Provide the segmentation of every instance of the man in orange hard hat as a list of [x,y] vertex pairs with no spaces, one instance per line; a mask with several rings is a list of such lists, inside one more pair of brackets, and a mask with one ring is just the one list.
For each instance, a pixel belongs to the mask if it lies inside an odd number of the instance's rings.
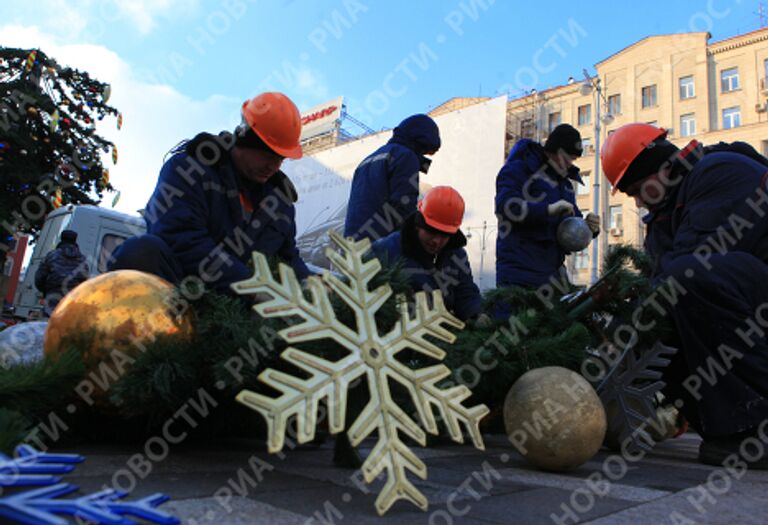
[[465,206],[463,198],[454,188],[447,186],[436,186],[426,193],[418,205],[418,211],[408,217],[399,231],[394,232],[373,244],[372,251],[385,265],[402,263],[404,272],[414,290],[430,292],[437,289],[441,291],[446,308],[463,321],[479,319],[482,315],[482,323],[487,323],[491,320],[481,313],[481,298],[479,290],[474,283],[465,248],[466,238],[459,228],[463,218]]
[[249,278],[252,274],[249,264],[254,250],[275,257],[291,265],[301,279],[310,274],[296,248],[295,203],[297,195],[294,185],[279,168],[285,158],[298,159],[303,155],[300,144],[301,120],[298,109],[288,97],[280,93],[263,93],[242,104],[242,120],[234,133],[223,132],[216,135],[202,133],[174,148],[161,170],[157,185],[145,209],[144,216],[147,223],[147,234],[127,240],[120,248],[110,269],[130,268],[154,273],[174,283],[189,277],[197,278],[210,288],[227,291],[232,283]]
[[669,141],[665,129],[640,123],[624,125],[609,136],[601,152],[602,167],[608,179],[616,189],[634,198],[638,206],[648,209],[645,247],[653,260],[655,278],[672,286],[676,296],[665,305],[676,327],[675,345],[680,349],[664,371],[667,398],[679,405],[689,422],[704,438],[699,450],[699,460],[716,466],[734,460],[753,468],[768,468],[768,348],[767,328],[768,310],[768,194],[766,188],[768,161],[746,143],[720,144],[704,148],[694,139],[681,150]]

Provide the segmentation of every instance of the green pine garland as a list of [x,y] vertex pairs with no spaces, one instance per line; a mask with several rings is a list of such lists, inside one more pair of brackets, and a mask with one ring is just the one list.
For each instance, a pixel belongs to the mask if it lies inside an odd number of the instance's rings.
[[[159,337],[136,356],[129,370],[110,388],[108,399],[111,407],[97,406],[94,413],[109,413],[110,435],[120,435],[119,425],[126,425],[126,434],[137,434],[137,428],[151,434],[201,388],[217,399],[216,425],[218,429],[238,426],[239,420],[254,421],[252,413],[245,417],[231,400],[243,388],[268,392],[256,378],[265,369],[290,367],[278,357],[287,344],[275,334],[286,325],[282,319],[261,319],[239,298],[207,293],[190,305],[194,313],[195,334],[191,342]],[[571,304],[553,296],[551,309],[544,305],[535,291],[518,288],[490,290],[484,298],[485,310],[491,313],[505,303],[515,315],[488,327],[469,326],[457,334],[455,344],[444,345],[446,352],[445,364],[455,373],[445,382],[464,383],[472,387],[474,401],[488,404],[498,413],[509,388],[525,371],[544,366],[561,366],[578,371],[589,349],[597,347],[606,336],[599,319],[617,319],[632,313],[644,296],[652,291],[647,258],[633,248],[621,247],[609,255],[605,268],[612,268],[599,290],[594,291],[590,308],[575,313]],[[0,434],[0,445],[8,450],[43,414],[74,399],[73,388],[86,372],[77,352],[70,352],[53,359],[0,372],[0,410],[0,422],[7,431]],[[397,295],[412,297],[400,267],[383,270],[372,287],[389,282],[395,292],[380,312],[382,331],[397,320]],[[325,340],[303,345],[314,353],[337,359],[340,350]],[[88,436],[100,435],[85,406],[78,427]],[[88,348],[94,334],[81,334],[64,342],[69,348]],[[402,356],[414,366],[428,365],[419,354]],[[354,323],[351,313],[338,308],[340,321]]]

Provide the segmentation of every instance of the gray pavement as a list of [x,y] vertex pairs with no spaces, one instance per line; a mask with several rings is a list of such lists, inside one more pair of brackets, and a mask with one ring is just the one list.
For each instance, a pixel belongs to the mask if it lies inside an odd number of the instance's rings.
[[768,472],[730,471],[704,466],[695,461],[699,440],[693,433],[662,443],[645,457],[621,459],[604,450],[584,466],[566,473],[548,473],[534,469],[506,443],[504,436],[486,436],[486,451],[479,451],[470,446],[448,445],[415,450],[428,466],[428,480],[416,480],[416,484],[430,501],[427,513],[406,502],[397,502],[383,518],[378,516],[373,505],[383,480],[367,486],[355,470],[336,468],[331,465],[332,440],[320,445],[307,445],[270,457],[262,442],[240,440],[207,445],[181,445],[170,448],[170,454],[163,460],[160,447],[81,447],[75,451],[88,458],[67,480],[90,492],[106,485],[132,490],[132,498],[162,491],[173,498],[161,507],[182,519],[183,523],[227,525],[250,524],[306,525],[387,523],[406,524],[591,524],[768,524]]

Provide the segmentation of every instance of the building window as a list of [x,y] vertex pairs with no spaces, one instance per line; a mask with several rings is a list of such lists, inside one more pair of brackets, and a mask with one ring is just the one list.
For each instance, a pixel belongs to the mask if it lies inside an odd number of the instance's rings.
[[686,99],[693,98],[695,95],[694,83],[694,79],[692,75],[688,76],[682,77],[679,80],[679,95],[681,100]]
[[616,115],[621,114],[621,95],[619,94],[609,96],[607,100],[608,104],[608,113],[612,115]]
[[761,80],[761,88],[764,89],[768,89],[768,59],[764,60],[764,76]]
[[584,270],[589,268],[589,250],[588,248],[574,254],[574,268],[577,270]]
[[578,107],[578,125],[580,126],[589,125],[591,122],[591,104],[585,104],[587,105],[582,105]]
[[723,109],[722,113],[723,119],[723,129],[731,129],[740,126],[740,109],[739,105],[734,107],[728,108]]
[[520,138],[534,138],[534,122],[532,118],[526,118],[521,120],[520,127]]
[[551,133],[554,129],[556,127],[561,123],[561,112],[553,112],[548,115],[548,133]]
[[655,84],[649,86],[643,87],[641,91],[642,95],[642,108],[653,107],[657,105],[657,87]]
[[695,114],[689,113],[680,116],[680,136],[684,137],[691,136],[696,134],[696,125]]
[[623,232],[622,205],[613,205],[609,207],[609,226],[612,234],[617,235],[621,235]]
[[736,90],[740,88],[739,79],[738,68],[730,68],[721,71],[721,92],[725,93]]
[[102,240],[97,269],[99,273],[105,273],[108,269],[108,265],[113,259],[113,252],[125,241],[125,237],[112,234],[105,234]]
[[[583,183],[584,184],[577,184],[577,195],[590,195],[591,176],[590,171],[580,173]],[[586,211],[582,210],[582,214],[586,217]]]

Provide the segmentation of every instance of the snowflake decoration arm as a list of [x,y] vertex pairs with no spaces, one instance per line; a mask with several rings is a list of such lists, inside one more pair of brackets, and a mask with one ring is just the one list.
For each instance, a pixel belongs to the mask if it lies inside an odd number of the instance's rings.
[[53,474],[65,474],[71,472],[74,468],[74,464],[82,462],[84,458],[80,455],[70,454],[55,454],[39,451],[28,445],[18,445],[15,450],[17,457],[12,459],[0,453],[0,487],[15,486],[50,485],[59,482],[61,478]]
[[609,406],[612,402],[618,405],[616,413],[608,422],[610,431],[618,431],[619,441],[633,451],[650,451],[654,442],[647,429],[651,420],[657,419],[657,413],[654,403],[655,396],[666,384],[661,380],[662,370],[678,350],[657,342],[650,348],[636,348],[634,344],[626,348],[622,356],[608,373],[596,390],[604,406]]
[[63,483],[55,485],[0,498],[0,517],[11,519],[15,522],[33,525],[67,525],[70,521],[56,516],[63,514],[105,525],[135,525],[137,522],[124,516],[133,516],[145,521],[165,525],[174,525],[180,523],[177,518],[155,508],[169,499],[166,495],[155,494],[134,502],[120,501],[128,493],[109,489],[74,499],[60,499],[59,497],[76,491],[78,486]]
[[[318,404],[323,398],[328,400],[330,429],[333,434],[343,430],[349,384],[362,375],[366,376],[371,399],[349,429],[351,444],[356,445],[376,430],[378,436],[376,445],[362,467],[366,481],[371,482],[386,469],[388,479],[376,502],[377,511],[382,515],[399,499],[406,499],[426,511],[428,501],[409,480],[406,470],[426,479],[426,466],[400,438],[400,432],[425,445],[427,436],[418,423],[431,433],[438,433],[433,408],[440,413],[454,441],[463,442],[462,423],[467,429],[476,447],[484,448],[478,422],[489,412],[483,404],[469,408],[461,403],[472,394],[464,385],[442,390],[436,385],[451,372],[442,364],[414,370],[396,360],[396,354],[408,348],[439,361],[446,355],[429,338],[451,343],[456,338],[447,328],[462,328],[463,324],[446,310],[440,292],[436,291],[429,297],[423,292],[416,293],[414,314],[410,315],[407,304],[401,303],[399,320],[391,331],[382,337],[377,330],[376,314],[392,293],[388,285],[369,290],[370,281],[382,267],[377,259],[363,260],[371,245],[367,240],[357,242],[330,231],[331,240],[341,248],[341,254],[329,248],[325,254],[348,280],[344,281],[329,273],[307,279],[311,299],[306,299],[292,269],[285,265],[280,265],[279,278],[274,280],[263,254],[253,253],[255,274],[252,279],[233,284],[233,288],[240,294],[266,293],[270,299],[253,307],[264,317],[298,316],[302,322],[279,332],[289,344],[329,337],[350,353],[337,361],[329,361],[292,347],[287,348],[282,355],[285,360],[307,372],[311,376],[304,380],[269,368],[260,375],[260,380],[281,393],[276,399],[243,389],[236,399],[263,415],[268,422],[269,452],[277,452],[283,447],[288,417],[296,415],[299,443],[308,441],[314,437]],[[323,282],[354,311],[356,330],[351,329],[337,319]],[[404,412],[392,398],[390,385],[392,381],[405,386],[416,408],[418,422]]]

